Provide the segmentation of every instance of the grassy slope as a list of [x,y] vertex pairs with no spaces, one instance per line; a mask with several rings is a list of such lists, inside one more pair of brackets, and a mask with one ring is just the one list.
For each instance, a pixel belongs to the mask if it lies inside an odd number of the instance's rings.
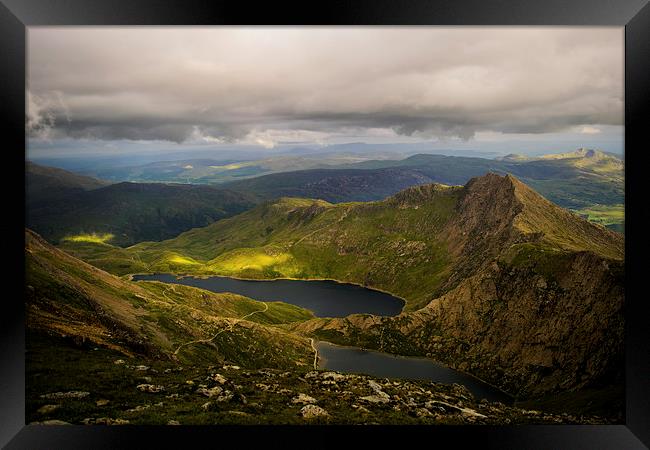
[[[157,282],[135,283],[118,278],[80,261],[52,247],[35,234],[28,232],[26,236],[26,280],[28,299],[28,321],[30,329],[43,330],[94,342],[130,355],[141,354],[170,358],[177,346],[192,340],[209,338],[224,329],[218,337],[209,343],[186,346],[177,356],[181,361],[228,360],[252,367],[261,366],[293,367],[297,364],[308,365],[312,356],[311,348],[307,340],[290,335],[268,325],[308,319],[313,317],[310,312],[288,304],[270,303],[267,311],[264,303],[231,294],[216,294],[186,286],[168,286]],[[237,320],[255,311],[259,311],[243,321]]]
[[277,202],[266,204],[244,214],[184,233],[174,239],[158,243],[142,243],[125,250],[113,248],[107,245],[64,243],[63,247],[94,264],[121,274],[140,271],[232,275],[249,278],[329,278],[370,285],[408,298],[414,307],[422,304],[438,286],[448,265],[448,256],[437,235],[452,213],[459,189],[442,189],[421,205],[399,207],[392,198],[382,202],[331,205],[325,202],[301,199],[283,199]]

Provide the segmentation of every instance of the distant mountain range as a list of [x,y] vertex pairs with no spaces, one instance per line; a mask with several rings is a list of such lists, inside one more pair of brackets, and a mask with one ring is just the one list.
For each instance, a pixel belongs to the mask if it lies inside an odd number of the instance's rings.
[[[281,158],[249,163],[231,163],[220,166],[225,177],[235,178],[247,172],[250,178],[216,185],[193,185],[174,183],[120,183],[109,186],[107,182],[55,168],[49,168],[30,163],[26,165],[28,226],[55,243],[67,236],[97,233],[110,233],[114,244],[129,245],[146,240],[160,240],[170,238],[182,232],[247,210],[263,201],[286,197],[318,198],[332,203],[380,200],[410,186],[435,182],[460,186],[472,178],[490,172],[515,175],[553,202],[597,223],[622,233],[624,220],[624,163],[619,158],[599,151],[581,149],[575,152],[533,158],[510,155],[500,160],[492,159],[422,154],[399,160],[383,159],[327,166],[327,168],[293,171],[289,169],[306,164],[322,165],[323,160],[304,158]],[[160,171],[166,171],[171,179],[181,179],[183,170],[193,172],[195,176],[208,165],[213,164],[212,160],[203,160],[188,169],[189,162],[156,163],[148,166],[154,179]],[[328,162],[349,161],[350,156],[338,155]],[[252,176],[260,170],[278,172],[260,176]]]

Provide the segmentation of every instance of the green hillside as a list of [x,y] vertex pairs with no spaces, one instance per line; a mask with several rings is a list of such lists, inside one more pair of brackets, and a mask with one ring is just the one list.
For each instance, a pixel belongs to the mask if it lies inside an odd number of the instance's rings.
[[254,206],[256,202],[250,195],[206,186],[125,183],[120,183],[96,189],[67,192],[44,199],[33,193],[28,192],[27,214],[27,225],[53,243],[68,239],[79,239],[97,234],[110,235],[105,241],[115,245],[128,245],[145,240],[160,240],[172,237],[191,228],[205,226],[219,219],[237,214]]
[[[170,286],[156,282],[137,283],[118,278],[83,262],[51,246],[33,232],[26,231],[26,285],[29,331],[43,331],[84,341],[88,340],[125,354],[173,359],[188,363],[193,362],[226,360],[251,367],[258,365],[283,367],[309,363],[312,351],[308,341],[290,335],[266,325],[309,319],[314,316],[309,312],[292,305],[280,303],[267,304],[232,294],[216,294],[186,286]],[[205,343],[184,346],[180,352],[175,353],[176,349],[191,341],[205,339]],[[233,348],[249,348],[247,352],[233,351]],[[210,340],[222,330],[227,331]]]

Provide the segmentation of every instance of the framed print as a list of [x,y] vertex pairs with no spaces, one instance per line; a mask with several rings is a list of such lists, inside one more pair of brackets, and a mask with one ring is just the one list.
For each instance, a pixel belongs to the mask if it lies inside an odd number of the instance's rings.
[[8,448],[107,448],[176,447],[195,440],[328,445],[359,436],[368,445],[410,439],[493,448],[645,448],[650,442],[649,351],[642,280],[645,266],[644,115],[648,106],[647,60],[650,8],[645,1],[549,3],[513,2],[331,2],[310,10],[216,2],[2,1],[3,117],[7,128],[5,193],[18,206],[7,209],[4,246],[10,271],[2,327],[2,443]]

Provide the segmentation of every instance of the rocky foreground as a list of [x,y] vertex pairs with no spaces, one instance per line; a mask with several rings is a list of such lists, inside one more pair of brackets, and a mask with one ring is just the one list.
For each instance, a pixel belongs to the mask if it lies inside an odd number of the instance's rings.
[[[508,406],[497,402],[477,401],[464,386],[438,384],[426,381],[411,381],[380,379],[367,376],[315,370],[302,372],[273,369],[250,370],[231,364],[212,366],[181,366],[171,362],[147,362],[132,358],[115,358],[115,353],[97,347],[95,351],[71,350],[61,355],[68,364],[52,372],[44,371],[36,364],[29,367],[27,414],[28,424],[76,424],[99,425],[156,424],[178,425],[217,424],[482,424],[566,423],[597,424],[608,423],[604,418],[551,414]],[[65,373],[79,369],[74,379]]]

